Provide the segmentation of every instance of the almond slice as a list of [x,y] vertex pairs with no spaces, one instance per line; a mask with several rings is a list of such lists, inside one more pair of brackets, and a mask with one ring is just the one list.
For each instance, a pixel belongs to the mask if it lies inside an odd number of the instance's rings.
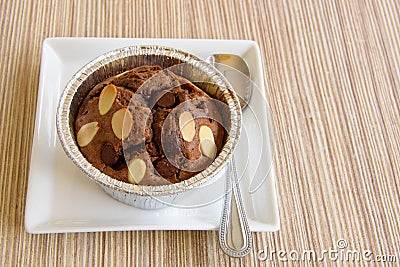
[[120,109],[114,113],[111,122],[113,131],[117,138],[121,139],[125,139],[129,134],[131,130],[133,125],[133,121],[132,116],[129,111],[125,108]]
[[182,113],[179,118],[179,126],[182,136],[185,141],[190,142],[192,141],[195,135],[195,122],[190,112],[185,111],[185,112]]
[[200,140],[203,140],[208,139],[214,142],[214,136],[212,130],[208,126],[202,125],[200,128],[199,132],[199,136]]
[[214,137],[212,130],[207,126],[204,125],[200,127],[199,133],[200,145],[200,149],[203,155],[209,157],[209,158],[213,158],[215,157],[217,152],[217,148],[215,144]]
[[132,160],[129,165],[128,168],[128,181],[133,184],[139,184],[143,178],[145,174],[146,170],[146,164],[142,159],[138,158],[137,158],[133,160]]
[[99,98],[99,104],[98,102],[99,111],[100,115],[104,115],[111,109],[112,105],[114,102],[117,95],[117,88],[112,84],[108,84],[102,91]]
[[78,144],[80,147],[84,147],[88,145],[92,140],[96,134],[99,129],[98,122],[91,122],[86,124],[81,127],[77,134],[77,140]]
[[208,139],[205,139],[200,142],[200,149],[203,155],[209,158],[215,158],[217,152],[217,148],[215,144],[212,140]]

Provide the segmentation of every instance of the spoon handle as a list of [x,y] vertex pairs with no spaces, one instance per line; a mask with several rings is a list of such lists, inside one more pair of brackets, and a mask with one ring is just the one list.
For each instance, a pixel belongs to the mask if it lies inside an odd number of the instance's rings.
[[244,257],[250,252],[252,244],[252,238],[240,191],[237,175],[234,156],[233,156],[228,165],[228,173],[226,181],[226,187],[224,201],[224,206],[222,214],[219,232],[219,237],[220,245],[223,251],[230,256],[235,257]]

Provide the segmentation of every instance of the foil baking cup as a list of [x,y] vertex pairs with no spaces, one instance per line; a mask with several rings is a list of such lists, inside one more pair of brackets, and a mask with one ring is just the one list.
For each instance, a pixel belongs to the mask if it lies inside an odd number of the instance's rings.
[[[80,170],[102,187],[105,192],[117,200],[129,205],[144,209],[155,209],[164,207],[173,202],[178,195],[187,193],[191,190],[217,177],[231,157],[240,135],[241,127],[241,111],[238,97],[225,77],[212,65],[193,55],[178,49],[168,47],[151,45],[152,46],[131,46],[111,51],[100,56],[90,62],[78,71],[68,83],[62,93],[57,110],[56,121],[58,136],[66,155],[78,166]],[[113,76],[142,65],[159,65],[164,69],[173,67],[177,74],[193,82],[200,88],[214,98],[225,103],[230,111],[228,136],[222,150],[210,165],[200,173],[182,182],[166,185],[148,186],[126,183],[115,179],[103,173],[92,165],[82,154],[77,144],[73,125],[81,102],[95,85]],[[185,68],[179,68],[179,64],[184,64]]]

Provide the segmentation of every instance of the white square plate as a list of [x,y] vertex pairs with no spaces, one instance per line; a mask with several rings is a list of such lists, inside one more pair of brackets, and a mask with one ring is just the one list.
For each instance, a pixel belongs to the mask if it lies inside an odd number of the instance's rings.
[[[132,230],[218,230],[222,207],[222,197],[207,205],[189,208],[191,204],[210,195],[223,195],[224,177],[206,188],[199,188],[192,198],[186,200],[187,208],[168,207],[158,210],[141,210],[121,203],[108,196],[97,184],[86,177],[65,154],[57,138],[55,120],[56,109],[61,92],[74,74],[89,61],[108,51],[126,46],[150,44],[170,46],[184,50],[203,58],[215,53],[232,53],[240,55],[248,62],[253,81],[260,89],[260,94],[265,96],[260,50],[254,41],[238,40],[167,39],[70,38],[51,38],[44,41],[43,46],[35,127],[27,194],[25,216],[25,227],[27,232],[32,233],[82,232]],[[240,183],[242,194],[252,231],[275,231],[279,229],[279,220],[275,182],[275,174],[273,169],[268,173],[272,155],[268,140],[263,140],[257,130],[268,134],[266,106],[262,97],[252,97],[250,105],[243,113],[243,126],[242,135],[235,154],[239,175],[243,177]],[[249,190],[251,177],[263,177],[254,193]]]

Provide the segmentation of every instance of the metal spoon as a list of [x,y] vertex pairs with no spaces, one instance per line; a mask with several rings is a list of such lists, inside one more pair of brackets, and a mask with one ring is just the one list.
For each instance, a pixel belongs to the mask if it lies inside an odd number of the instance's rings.
[[[228,165],[228,170],[225,191],[224,204],[219,231],[219,239],[222,250],[228,255],[234,257],[244,257],[250,252],[252,244],[252,237],[243,203],[238,180],[234,156],[233,155]],[[215,54],[208,57],[207,61],[213,64],[229,81],[239,97],[240,103],[242,110],[246,107],[250,99],[252,91],[251,89],[250,72],[247,64],[241,56],[230,54]],[[239,70],[243,75],[238,72]]]

